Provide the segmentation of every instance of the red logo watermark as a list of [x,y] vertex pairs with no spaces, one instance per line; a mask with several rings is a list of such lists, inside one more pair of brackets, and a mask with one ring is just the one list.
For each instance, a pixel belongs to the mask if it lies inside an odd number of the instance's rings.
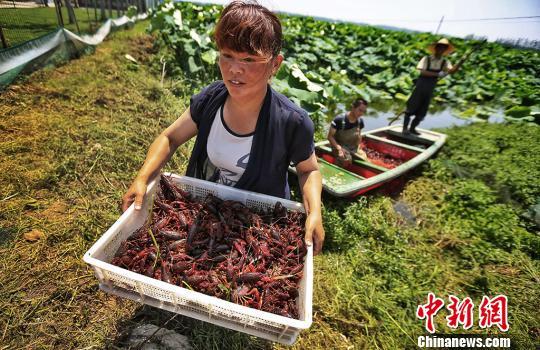
[[467,297],[461,301],[455,296],[451,295],[449,296],[450,304],[446,307],[450,311],[450,315],[446,317],[448,327],[455,329],[457,329],[460,323],[462,324],[464,329],[468,329],[472,327],[473,323],[473,314],[474,304],[471,299]]
[[500,330],[506,332],[509,328],[507,317],[507,297],[503,295],[498,295],[498,296],[491,298],[484,296],[480,305],[479,320],[479,324],[481,328],[488,328],[494,325],[498,326]]
[[435,329],[433,321],[433,318],[437,313],[444,305],[444,300],[436,297],[431,291],[428,295],[428,302],[423,305],[419,305],[416,312],[416,316],[420,319],[426,319],[426,328],[430,333],[434,333]]
[[[509,329],[508,318],[508,300],[506,296],[502,295],[498,295],[492,298],[485,296],[484,295],[478,309],[478,314],[479,326],[482,328],[489,328],[496,325],[500,330],[505,332]],[[467,297],[462,300],[453,295],[448,296],[449,302],[446,307],[450,313],[446,318],[447,326],[453,329],[457,329],[461,324],[464,330],[472,327],[474,322],[474,304],[471,298]],[[446,303],[443,299],[437,297],[431,291],[428,295],[426,304],[422,304],[417,307],[416,316],[420,319],[425,321],[425,327],[428,332],[435,333],[435,327],[433,319]]]

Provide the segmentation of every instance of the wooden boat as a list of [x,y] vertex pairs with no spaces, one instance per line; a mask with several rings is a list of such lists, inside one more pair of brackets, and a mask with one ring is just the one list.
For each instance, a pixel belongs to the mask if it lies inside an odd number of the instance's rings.
[[[446,135],[441,133],[423,129],[416,129],[422,134],[418,135],[403,135],[401,125],[394,125],[380,128],[363,133],[362,142],[362,148],[368,155],[368,161],[355,157],[350,166],[342,168],[335,165],[336,161],[328,141],[316,143],[315,150],[318,159],[319,167],[323,177],[323,189],[332,195],[339,197],[355,197],[384,185],[390,186],[392,181],[398,178],[428,159],[436,153],[445,143]],[[290,166],[289,170],[295,173],[295,169]]]

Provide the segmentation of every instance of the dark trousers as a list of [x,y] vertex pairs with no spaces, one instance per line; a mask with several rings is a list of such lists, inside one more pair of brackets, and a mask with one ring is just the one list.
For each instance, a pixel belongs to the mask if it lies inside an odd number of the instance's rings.
[[[421,116],[415,116],[411,123],[410,130],[414,131],[416,128],[425,117],[425,115]],[[406,112],[404,116],[404,122],[403,127],[404,131],[408,129],[408,127],[411,117],[412,114]]]
[[413,92],[407,103],[407,108],[405,112],[403,131],[406,131],[412,115],[416,116],[415,117],[411,124],[411,131],[414,131],[415,129],[426,116],[436,83],[437,83],[437,78],[429,77],[420,77],[417,81]]

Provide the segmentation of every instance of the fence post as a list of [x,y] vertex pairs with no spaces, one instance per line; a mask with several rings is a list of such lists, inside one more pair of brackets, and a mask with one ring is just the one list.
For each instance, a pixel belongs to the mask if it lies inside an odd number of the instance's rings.
[[78,34],[80,34],[80,29],[78,23],[73,7],[71,3],[71,0],[64,0],[67,9],[69,20],[69,25],[75,23]]
[[106,18],[105,4],[105,0],[100,0],[100,6],[101,14],[100,12],[101,20],[102,21],[104,21]]
[[4,49],[8,47],[7,42],[6,40],[1,26],[0,27],[0,36],[2,44],[2,46]]
[[144,12],[144,9],[143,0],[138,0],[138,5],[137,3],[138,9],[139,11],[137,12],[142,13]]
[[57,16],[59,26],[64,27],[64,23],[62,14],[61,9],[61,1],[59,0],[54,0],[55,8],[55,9]]
[[97,4],[97,0],[93,0],[94,9],[95,23],[97,29],[97,25],[99,21],[98,20],[97,9],[98,5]]
[[68,16],[68,24],[72,24],[75,22],[74,20],[72,11],[70,11],[72,7],[71,5],[71,1],[69,0],[64,0],[64,3],[67,10]]
[[108,2],[108,4],[109,18],[113,19],[111,18],[113,18],[112,5],[112,0],[107,0]]

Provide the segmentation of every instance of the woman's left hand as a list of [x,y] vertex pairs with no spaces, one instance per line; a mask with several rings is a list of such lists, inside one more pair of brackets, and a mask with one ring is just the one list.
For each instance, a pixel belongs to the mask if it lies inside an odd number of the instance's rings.
[[304,208],[307,215],[305,226],[305,240],[306,244],[313,247],[313,251],[315,255],[321,252],[325,235],[322,223],[321,204],[322,180],[322,176],[318,168],[317,159],[314,151],[309,158],[297,164],[296,168],[299,179],[299,183],[302,190]]
[[309,214],[306,219],[305,226],[305,241],[307,246],[313,246],[313,252],[315,256],[321,252],[325,236],[324,227],[323,229],[321,213],[313,211]]

